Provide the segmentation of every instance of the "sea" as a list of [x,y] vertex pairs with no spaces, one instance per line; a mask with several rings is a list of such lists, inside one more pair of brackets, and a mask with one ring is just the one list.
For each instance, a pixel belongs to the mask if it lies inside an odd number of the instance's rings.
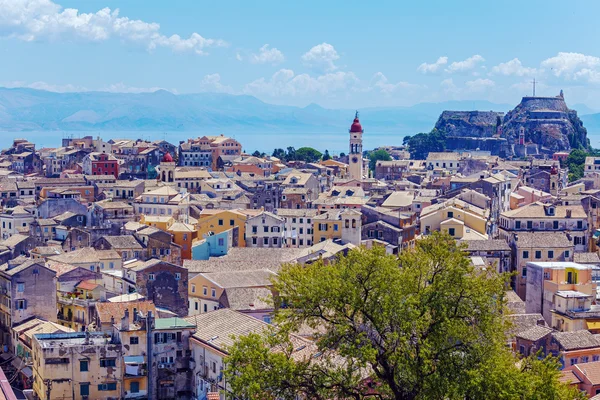
[[[348,132],[337,133],[333,132],[315,133],[257,132],[236,131],[234,132],[223,132],[224,135],[234,138],[241,143],[245,152],[250,153],[257,151],[271,154],[275,148],[286,148],[291,146],[297,149],[301,147],[312,147],[322,152],[328,150],[331,155],[335,155],[348,152]],[[23,138],[35,143],[37,149],[61,147],[62,138],[77,138],[88,136],[99,137],[106,141],[113,139],[126,139],[165,140],[176,145],[181,141],[206,135],[218,135],[222,132],[167,131],[110,131],[103,131],[0,131],[0,149],[10,147],[14,139]],[[363,136],[363,149],[367,150],[382,146],[388,146],[401,145],[405,134],[389,132],[382,133],[366,131]],[[600,133],[588,133],[592,147],[600,149]]]

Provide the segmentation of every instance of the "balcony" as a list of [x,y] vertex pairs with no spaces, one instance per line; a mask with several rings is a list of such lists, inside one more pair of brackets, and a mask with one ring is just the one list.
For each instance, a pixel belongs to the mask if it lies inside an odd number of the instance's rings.
[[90,297],[84,298],[83,294],[75,293],[69,293],[59,292],[57,299],[59,304],[68,305],[73,305],[81,307],[89,307],[94,306],[97,300]]

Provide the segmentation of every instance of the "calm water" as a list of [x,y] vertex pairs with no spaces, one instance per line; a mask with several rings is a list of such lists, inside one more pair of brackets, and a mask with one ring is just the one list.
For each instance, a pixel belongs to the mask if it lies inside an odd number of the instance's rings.
[[[291,146],[298,148],[305,146],[310,146],[322,152],[327,148],[332,155],[342,152],[348,153],[348,133],[344,132],[336,133],[256,133],[238,131],[234,133],[223,133],[240,141],[245,151],[250,153],[256,150],[270,154],[274,148],[285,148]],[[99,136],[104,140],[123,138],[124,139],[135,139],[140,138],[148,140],[155,140],[164,139],[174,144],[203,135],[214,135],[218,133],[206,133],[184,132],[138,131],[66,132],[44,131],[12,132],[0,131],[0,148],[10,147],[14,138],[25,138],[37,144],[35,148],[51,147],[59,147],[63,137]],[[364,137],[364,150],[386,145],[401,145],[404,134],[394,133],[375,133],[365,132]],[[593,148],[600,148],[600,134],[588,133]]]

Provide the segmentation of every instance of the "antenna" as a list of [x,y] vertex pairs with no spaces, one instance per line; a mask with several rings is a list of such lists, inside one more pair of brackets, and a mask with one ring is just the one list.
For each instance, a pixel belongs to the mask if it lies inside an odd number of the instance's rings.
[[[532,83],[531,81],[533,88],[533,97],[537,96],[536,95],[535,93],[536,87],[536,81],[534,77],[532,81]],[[539,83],[538,81],[537,83]]]

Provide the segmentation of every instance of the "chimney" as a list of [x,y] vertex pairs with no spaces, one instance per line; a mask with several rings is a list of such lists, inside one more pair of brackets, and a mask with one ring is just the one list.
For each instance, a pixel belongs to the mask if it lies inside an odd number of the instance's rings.
[[546,323],[544,319],[538,319],[536,322],[537,325],[540,326],[546,326]]
[[126,308],[124,316],[121,321],[121,330],[125,331],[129,330],[129,310],[127,309]]
[[566,218],[571,218],[572,212],[572,210],[571,209],[567,209],[566,212]]

